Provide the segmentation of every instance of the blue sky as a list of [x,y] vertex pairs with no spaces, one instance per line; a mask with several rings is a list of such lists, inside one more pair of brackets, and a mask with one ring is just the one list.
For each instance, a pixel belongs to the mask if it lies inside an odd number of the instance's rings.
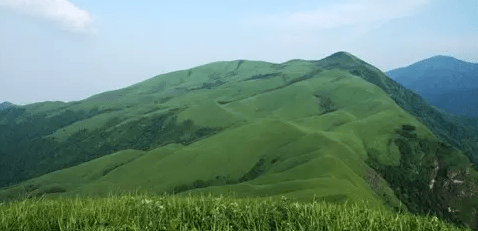
[[202,1],[180,0],[171,1],[51,0],[0,0],[0,102],[7,101],[18,104],[25,104],[42,101],[69,101],[80,100],[95,94],[128,86],[160,74],[192,67],[216,61],[226,61],[239,59],[260,60],[277,63],[293,59],[319,60],[337,51],[347,51],[384,71],[403,66],[436,55],[448,55],[470,62],[478,62],[478,1],[460,0],[407,0],[287,1],[280,0],[272,1],[245,0],[239,1]]

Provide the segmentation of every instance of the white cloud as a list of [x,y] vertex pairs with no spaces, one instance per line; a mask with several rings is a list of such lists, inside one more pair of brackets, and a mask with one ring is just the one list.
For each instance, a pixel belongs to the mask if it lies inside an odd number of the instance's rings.
[[353,0],[346,3],[337,3],[325,6],[315,10],[299,12],[285,15],[271,15],[263,17],[259,20],[260,24],[274,25],[281,28],[300,29],[330,29],[344,26],[379,25],[391,20],[398,18],[406,17],[411,15],[417,10],[430,3],[431,0],[390,0],[386,1],[380,0]]
[[66,0],[0,0],[0,6],[8,7],[8,8],[35,16],[44,17],[57,22],[61,24],[68,29],[74,31],[79,31],[86,32],[90,30],[93,20],[91,16],[87,11],[80,9],[72,3]]

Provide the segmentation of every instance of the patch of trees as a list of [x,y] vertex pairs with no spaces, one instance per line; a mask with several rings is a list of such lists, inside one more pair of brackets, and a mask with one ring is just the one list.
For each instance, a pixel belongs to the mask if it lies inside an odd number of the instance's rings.
[[244,79],[244,81],[254,80],[263,79],[268,79],[273,78],[279,76],[280,76],[281,73],[279,72],[274,73],[262,74],[255,75],[251,77]]
[[76,111],[66,110],[57,115],[51,116],[44,114],[32,114],[27,112],[25,108],[21,107],[11,107],[4,110],[0,111],[0,121],[3,121],[0,125],[0,157],[0,187],[23,180],[32,175],[30,169],[34,165],[39,163],[54,152],[57,145],[53,140],[44,137],[49,135],[61,128],[69,125],[77,121],[89,118],[100,113],[98,110],[84,111]]
[[[68,137],[65,141],[61,142],[38,135],[31,138],[21,140],[7,149],[0,149],[2,156],[0,156],[0,187],[10,185],[57,170],[70,167],[125,149],[148,150],[171,143],[180,143],[187,145],[197,140],[216,133],[220,129],[196,126],[190,121],[185,121],[177,124],[177,116],[173,111],[153,118],[140,118],[117,126],[121,121],[117,118],[111,119],[105,126],[91,131],[83,129]],[[35,117],[30,117],[26,122],[17,127],[25,130],[18,133],[18,137],[28,133],[28,125],[35,123]],[[74,114],[66,113],[62,123],[53,124],[49,126],[44,125],[50,129],[62,124],[72,123]],[[37,129],[38,134],[49,134],[54,131],[41,127],[45,130]]]
[[399,166],[383,166],[375,159],[372,153],[365,162],[388,182],[389,186],[393,189],[395,194],[407,207],[409,211],[415,214],[426,215],[434,215],[449,222],[464,226],[466,225],[472,228],[478,228],[476,221],[478,217],[477,209],[478,203],[478,185],[476,181],[469,173],[469,169],[468,162],[460,159],[455,148],[438,141],[433,141],[426,139],[422,139],[416,136],[414,127],[409,125],[404,125],[401,129],[397,130],[397,136],[393,141],[398,148],[401,154]]

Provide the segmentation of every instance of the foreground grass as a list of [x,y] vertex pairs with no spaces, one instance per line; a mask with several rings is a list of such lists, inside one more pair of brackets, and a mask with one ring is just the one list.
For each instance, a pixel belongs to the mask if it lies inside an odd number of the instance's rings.
[[29,199],[0,205],[0,230],[47,230],[51,231],[62,230],[193,230],[351,230],[381,230],[439,230],[443,231],[452,230],[469,230],[462,228],[457,228],[441,221],[434,217],[421,217],[394,213],[383,210],[372,210],[365,207],[347,203],[339,205],[321,202],[303,203],[294,202],[284,197],[280,200],[253,198],[248,199],[228,197],[196,196],[157,196],[144,194],[132,193],[121,195],[110,195],[105,198],[83,198]]

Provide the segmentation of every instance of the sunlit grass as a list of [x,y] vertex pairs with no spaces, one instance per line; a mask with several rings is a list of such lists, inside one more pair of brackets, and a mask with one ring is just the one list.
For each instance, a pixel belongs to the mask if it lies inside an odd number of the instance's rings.
[[191,196],[177,196],[165,195],[161,196],[135,192],[121,195],[110,195],[104,198],[35,198],[0,204],[0,230],[20,230],[24,231],[33,230],[120,230],[372,230],[438,230],[468,230],[463,228],[457,228],[441,221],[434,217],[424,217],[395,213],[384,210],[372,210],[367,207],[344,203],[340,205],[322,202],[298,203],[284,197],[280,199],[262,198],[239,198],[232,196],[213,197],[209,195]]

